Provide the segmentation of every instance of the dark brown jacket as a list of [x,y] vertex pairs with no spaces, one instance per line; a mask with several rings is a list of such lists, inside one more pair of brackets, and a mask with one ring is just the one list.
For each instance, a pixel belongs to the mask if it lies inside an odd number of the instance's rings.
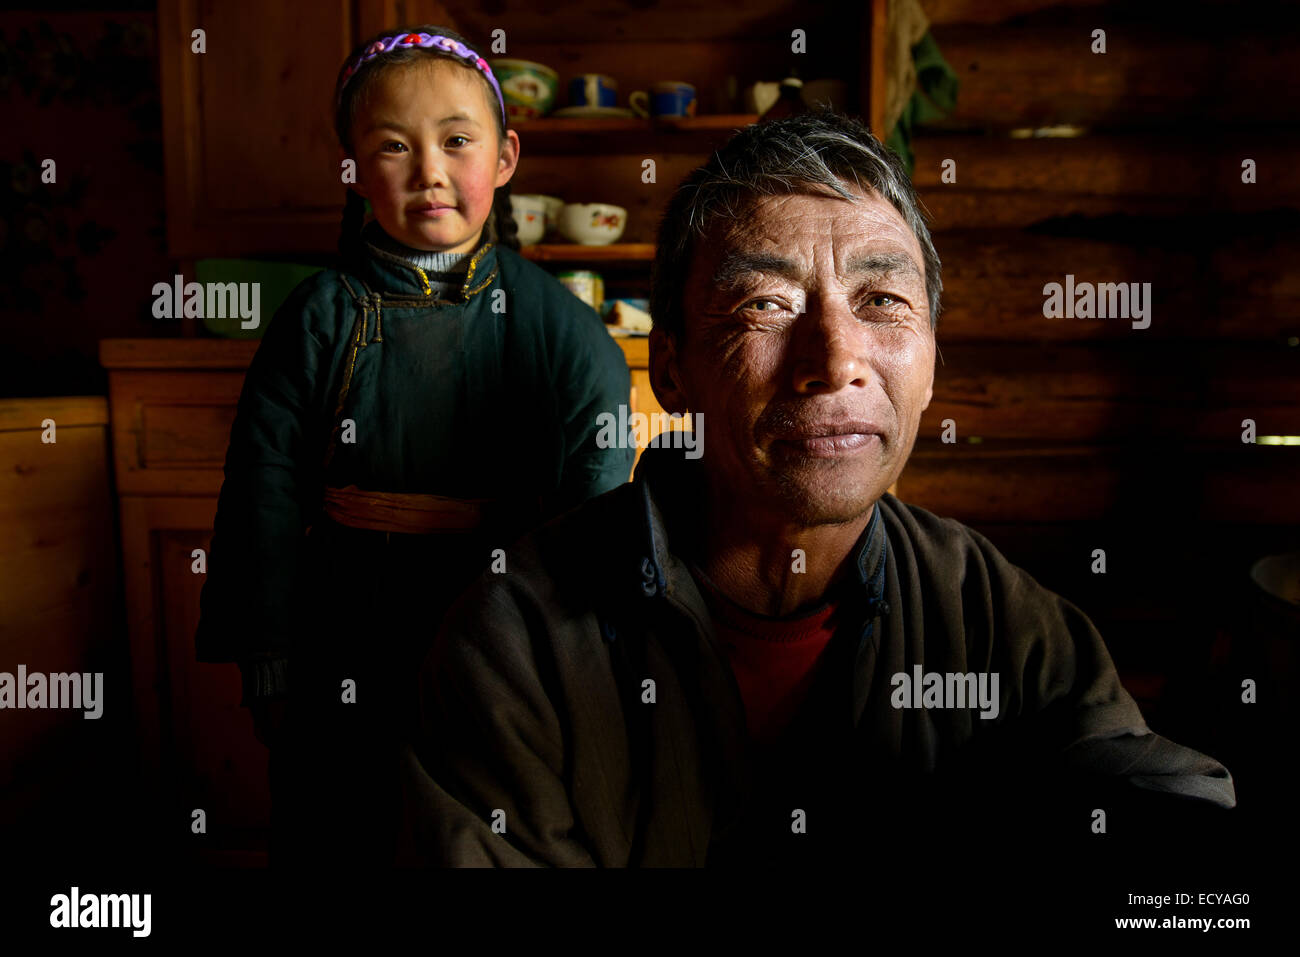
[[[700,525],[699,465],[675,450],[651,448],[645,452],[633,482],[599,497],[524,538],[507,552],[505,571],[485,574],[452,610],[421,676],[421,727],[403,756],[404,829],[398,861],[439,865],[690,866],[854,859],[862,847],[922,830],[958,838],[993,807],[1004,813],[998,826],[1016,826],[1027,809],[1068,833],[1087,834],[1094,805],[1124,813],[1118,794],[1176,794],[1202,808],[1235,806],[1234,785],[1221,763],[1150,732],[1090,620],[1074,605],[1039,585],[973,529],[883,495],[857,547],[856,575],[843,585],[841,623],[822,660],[807,704],[775,750],[760,755],[750,742],[739,689],[696,584],[683,560]],[[897,708],[892,678],[917,666],[925,672],[999,674],[998,714],[991,721],[970,708]],[[1068,802],[1084,779],[1112,787]]]

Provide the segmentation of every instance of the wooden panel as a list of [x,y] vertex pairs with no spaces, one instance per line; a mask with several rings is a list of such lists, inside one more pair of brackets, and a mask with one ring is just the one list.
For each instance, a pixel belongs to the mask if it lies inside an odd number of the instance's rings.
[[655,256],[655,246],[649,243],[624,243],[620,242],[603,246],[590,246],[573,244],[551,243],[521,247],[521,255],[535,262],[576,263],[596,263],[600,264],[650,262]]
[[192,549],[208,547],[217,504],[215,498],[144,496],[122,496],[120,508],[136,736],[141,767],[150,785],[176,812],[179,827],[187,827],[190,812],[196,807],[207,811],[209,832],[203,843],[205,851],[233,847],[256,848],[269,817],[265,750],[254,738],[248,713],[239,707],[240,683],[237,665],[199,664],[195,659],[194,641],[203,576],[193,572]]
[[644,369],[648,368],[649,358],[649,337],[635,336],[626,336],[624,337],[616,337],[615,341],[623,352],[630,368],[634,369],[639,368]]
[[200,370],[213,369],[246,370],[259,344],[257,340],[232,340],[212,338],[194,339],[159,338],[105,339],[100,341],[100,362],[106,369],[179,369]]
[[1241,524],[1300,524],[1300,500],[1293,491],[1300,486],[1300,450],[1295,447],[1200,445],[1154,439],[1146,446],[1111,449],[1083,446],[1046,446],[1001,442],[948,446],[928,438],[919,440],[898,482],[905,500],[941,515],[958,517],[962,522],[1091,521],[1122,515],[1144,522],[1154,501],[1180,512],[1188,521],[1228,515]]
[[204,405],[144,404],[141,410],[142,427],[139,436],[141,463],[145,469],[168,468],[198,468],[221,469],[224,464],[225,454],[237,408],[236,401],[222,404]]
[[222,481],[221,469],[244,376],[240,372],[121,371],[111,375],[110,390],[117,485],[121,494],[217,495]]
[[[1300,529],[1278,526],[1234,524],[1230,515],[1204,522],[1182,522],[1177,514],[1153,501],[1147,521],[1105,520],[1074,523],[977,523],[971,526],[989,538],[1007,559],[1031,572],[1041,584],[1070,598],[1087,611],[1133,622],[1148,621],[1153,639],[1162,633],[1162,625],[1188,611],[1188,602],[1200,600],[1205,568],[1205,542],[1214,542],[1217,565],[1224,591],[1246,584],[1250,565],[1260,557],[1300,546]],[[1106,552],[1106,573],[1093,573],[1093,550],[1100,548]]]
[[1123,348],[1049,347],[1026,345],[959,345],[942,347],[944,362],[936,370],[934,399],[921,421],[920,435],[938,437],[944,419],[953,419],[961,442],[972,436],[987,438],[1044,438],[1054,442],[1148,440],[1161,442],[1194,439],[1213,442],[1240,438],[1243,419],[1254,418],[1259,434],[1300,435],[1300,350],[1235,348],[1135,342]]
[[[922,0],[922,7],[933,26],[951,23],[998,23],[1039,13],[1058,14],[1062,7],[1061,0]],[[1114,0],[1071,0],[1070,8],[1089,8],[1113,5]],[[1087,11],[1095,18],[1102,12]]]
[[706,153],[721,146],[738,130],[756,121],[758,115],[729,113],[700,115],[692,117],[620,118],[594,120],[548,116],[534,121],[520,121],[512,124],[531,155],[564,153],[586,155],[597,145],[601,153],[642,154],[669,152]]
[[[1021,227],[1064,216],[1146,215],[1202,217],[1211,211],[1251,212],[1276,208],[1300,208],[1300,180],[1288,173],[1300,148],[1300,137],[1290,133],[1255,137],[1245,144],[1234,138],[1207,139],[1176,136],[1116,135],[1069,139],[1017,139],[952,135],[920,135],[913,143],[916,160],[914,181],[933,218],[933,227],[940,230]],[[1242,157],[1253,158],[1265,174],[1252,186],[1241,182]],[[948,158],[956,160],[956,183],[940,183],[941,163]]]
[[[1073,125],[1096,128],[1172,128],[1230,125],[1288,125],[1300,118],[1300,105],[1295,98],[1271,95],[1294,82],[1294,51],[1300,35],[1293,26],[1278,24],[1262,29],[1240,25],[1231,17],[1207,30],[1202,23],[1119,23],[1106,11],[1096,11],[1087,25],[976,25],[936,26],[932,32],[943,54],[960,78],[960,90],[955,111],[935,127],[993,129]],[[1107,30],[1106,53],[1091,53],[1093,28]]]
[[[0,670],[12,672],[22,663],[32,672],[105,672],[104,707],[113,727],[128,699],[125,688],[112,683],[111,659],[119,650],[119,569],[114,532],[106,429],[103,425],[73,426],[73,420],[95,417],[94,403],[73,398],[5,400],[0,422],[36,421],[32,428],[0,430],[0,660]],[[85,719],[80,711],[49,708],[7,713],[4,733],[0,735],[0,779],[9,781],[19,762],[51,746],[64,759],[68,739],[55,740],[63,732],[82,730]],[[42,443],[39,422],[51,409],[58,424],[55,443]]]
[[[1300,275],[1286,266],[1300,255],[1300,221],[1242,219],[1215,225],[1226,235],[1216,243],[1189,241],[1193,224],[1181,220],[1165,224],[1119,220],[1095,224],[1091,231],[1108,240],[991,229],[935,233],[933,238],[942,262],[944,287],[939,341],[1116,341],[1131,345],[1169,338],[1282,342],[1300,332]],[[1151,282],[1151,327],[1137,330],[1125,319],[1050,319],[1043,317],[1044,285],[1050,282],[1064,284],[1067,273],[1077,282]]]
[[165,642],[172,640],[192,656],[194,634],[169,636],[166,630],[166,596],[159,591],[162,573],[157,550],[156,531],[164,529],[192,531],[211,529],[215,516],[216,498],[144,496],[127,495],[120,498],[119,505],[126,607],[131,651],[131,669],[138,744],[142,767],[152,775],[160,772],[170,742],[169,670],[171,653]]
[[43,398],[0,399],[0,432],[22,430],[40,429],[41,423],[46,418],[54,419],[58,429],[81,426],[106,426],[108,422],[108,408],[106,399],[100,396],[41,397]]
[[[788,43],[791,28],[819,23],[835,24],[834,15],[843,16],[843,6],[823,0],[795,5],[788,0],[748,0],[743,4],[700,5],[696,0],[657,0],[653,3],[638,3],[615,0],[601,0],[597,3],[544,5],[527,0],[499,0],[489,5],[467,0],[455,0],[444,5],[468,35],[485,43],[494,28],[507,30],[508,55],[528,58],[521,50],[537,44],[552,42],[563,36],[572,42],[649,41],[655,42],[689,40],[704,42],[751,37],[781,37]],[[810,53],[814,50],[815,37],[809,40]]]
[[411,26],[422,24],[443,26],[464,34],[460,19],[451,10],[450,5],[430,0],[357,0],[358,41],[374,34],[401,26]]
[[[242,0],[213,4],[192,0],[164,0],[158,6],[158,37],[164,124],[168,247],[172,257],[241,256],[266,252],[333,249],[345,191],[339,180],[329,90],[340,65],[355,43],[351,0],[334,0],[312,7],[310,43],[293,42],[302,35],[300,8]],[[198,27],[207,31],[207,53],[191,53],[191,32]],[[296,157],[289,175],[285,156]]]
[[[193,549],[208,549],[211,537],[211,522],[202,528],[154,528],[154,553],[157,557],[155,587],[161,599],[159,643],[167,655],[165,698],[170,704],[171,751],[183,772],[179,783],[183,811],[204,808],[208,819],[208,844],[226,844],[240,840],[241,833],[268,829],[270,799],[267,775],[268,750],[255,737],[249,712],[240,706],[241,684],[238,665],[198,663],[195,659],[194,641],[199,619],[199,595],[206,576],[192,573]],[[204,501],[207,510],[215,513],[215,501]]]
[[884,129],[888,95],[887,54],[889,33],[888,10],[888,0],[871,0],[868,16],[869,29],[862,31],[859,50],[859,87],[865,89],[868,106],[866,113],[869,128],[875,136],[883,141],[893,131]]

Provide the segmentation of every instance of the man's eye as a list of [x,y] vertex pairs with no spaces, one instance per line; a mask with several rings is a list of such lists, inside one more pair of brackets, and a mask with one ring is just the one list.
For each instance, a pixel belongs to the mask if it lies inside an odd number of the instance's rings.
[[[783,308],[781,304],[771,299],[755,299],[745,304],[742,308],[755,311],[776,311]],[[763,306],[771,308],[759,308]]]
[[866,299],[867,304],[885,308],[889,306],[901,302],[897,298],[887,294],[873,294]]

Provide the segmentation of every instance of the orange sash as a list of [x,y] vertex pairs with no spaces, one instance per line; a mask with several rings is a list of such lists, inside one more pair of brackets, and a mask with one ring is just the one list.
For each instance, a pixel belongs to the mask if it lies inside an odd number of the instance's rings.
[[362,490],[353,485],[343,488],[324,488],[323,510],[328,517],[339,524],[351,527],[409,534],[421,534],[474,531],[484,521],[483,510],[490,500],[483,499],[461,499],[428,494],[400,493]]

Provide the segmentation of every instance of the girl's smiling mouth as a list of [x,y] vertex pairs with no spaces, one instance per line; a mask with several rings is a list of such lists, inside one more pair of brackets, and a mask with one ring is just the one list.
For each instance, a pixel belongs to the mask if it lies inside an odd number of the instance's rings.
[[412,208],[408,211],[410,215],[422,217],[436,218],[440,216],[454,211],[456,207],[452,205],[437,203],[426,203]]

